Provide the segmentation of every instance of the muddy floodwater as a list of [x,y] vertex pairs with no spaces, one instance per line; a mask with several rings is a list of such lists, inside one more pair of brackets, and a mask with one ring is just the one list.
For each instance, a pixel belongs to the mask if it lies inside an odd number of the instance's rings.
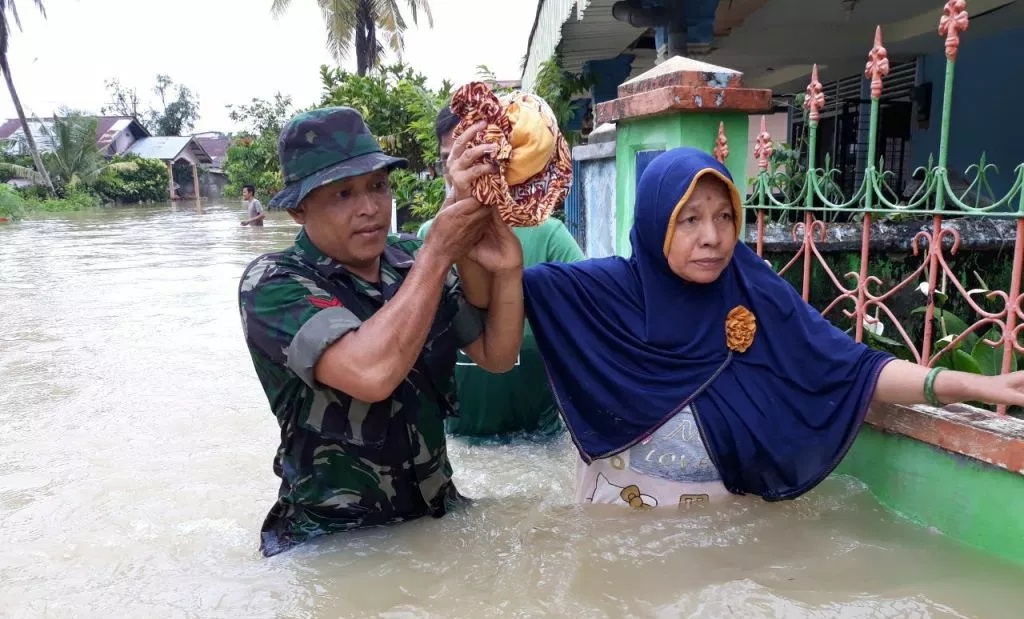
[[279,435],[242,340],[236,302],[237,281],[244,266],[259,253],[287,246],[297,229],[284,215],[273,213],[264,229],[241,228],[242,205],[229,203],[196,209],[190,205],[100,211],[0,224],[0,617],[261,618],[707,617],[782,618],[954,617],[1017,618],[1024,616],[1024,570],[980,554],[885,511],[855,479],[836,476],[800,500],[774,505],[748,500],[681,513],[572,505],[573,455],[568,439],[542,445],[470,446],[454,440],[450,449],[460,490],[479,501],[466,511],[394,527],[331,537],[267,560],[258,554],[258,531],[279,485],[270,468]]

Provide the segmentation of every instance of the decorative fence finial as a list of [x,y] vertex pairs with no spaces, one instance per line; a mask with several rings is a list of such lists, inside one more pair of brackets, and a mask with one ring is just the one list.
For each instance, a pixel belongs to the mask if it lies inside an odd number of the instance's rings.
[[804,102],[804,107],[809,110],[809,118],[812,123],[817,124],[820,118],[820,111],[825,107],[825,96],[822,92],[823,88],[818,76],[818,67],[814,64],[812,70],[811,81],[806,90],[806,96]]
[[945,5],[938,29],[938,33],[945,37],[945,52],[947,59],[955,61],[960,43],[959,34],[967,29],[969,24],[969,19],[966,0],[948,0]]
[[871,79],[871,98],[876,99],[880,98],[882,90],[882,78],[888,75],[890,70],[890,66],[886,49],[883,45],[881,27],[877,25],[874,42],[874,45],[869,54],[865,70],[865,76]]
[[720,122],[717,139],[716,140],[716,145],[713,151],[714,156],[719,162],[724,164],[729,154],[729,150],[726,136],[724,128],[724,122]]
[[754,150],[754,154],[758,162],[758,168],[762,171],[767,171],[769,160],[773,152],[771,137],[766,128],[766,120],[765,116],[761,116],[760,123],[760,131],[757,137]]

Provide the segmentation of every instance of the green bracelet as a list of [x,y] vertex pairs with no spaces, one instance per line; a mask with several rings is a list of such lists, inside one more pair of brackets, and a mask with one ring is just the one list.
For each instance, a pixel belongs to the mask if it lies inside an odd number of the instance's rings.
[[926,376],[924,383],[924,393],[927,403],[935,407],[942,407],[943,405],[938,399],[935,393],[934,384],[937,375],[946,368],[938,366],[931,369]]

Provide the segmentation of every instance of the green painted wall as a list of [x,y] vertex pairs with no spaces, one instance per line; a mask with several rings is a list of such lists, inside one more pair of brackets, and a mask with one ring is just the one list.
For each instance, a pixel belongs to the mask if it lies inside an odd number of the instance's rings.
[[853,447],[836,472],[849,474],[863,481],[882,504],[923,526],[932,527],[954,539],[984,551],[1024,565],[1024,477],[907,437],[886,433],[865,425]]
[[747,147],[749,132],[748,115],[738,112],[688,112],[676,114],[618,122],[616,138],[616,202],[615,249],[620,256],[630,256],[629,234],[633,221],[636,181],[635,159],[638,152],[648,150],[666,150],[682,146],[691,146],[711,152],[715,146],[720,122],[724,122],[730,153],[726,161],[726,165],[733,177],[742,186],[746,185]]

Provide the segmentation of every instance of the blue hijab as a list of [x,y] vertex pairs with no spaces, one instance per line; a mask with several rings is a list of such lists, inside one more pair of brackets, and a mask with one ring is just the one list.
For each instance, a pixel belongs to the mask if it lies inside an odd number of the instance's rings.
[[[707,285],[684,281],[671,271],[665,253],[665,239],[676,208],[702,175],[711,174],[727,182],[737,211],[741,200],[727,170],[713,158],[697,149],[679,148],[656,157],[643,172],[637,188],[631,258],[612,257],[567,264],[541,264],[526,270],[524,277],[526,311],[562,414],[584,462],[617,454],[638,443],[690,404],[705,443],[727,489],[736,494],[751,493],[772,501],[797,497],[827,477],[846,453],[863,422],[881,370],[892,357],[855,342],[803,301],[794,288],[744,244],[737,244],[731,262],[716,281]],[[753,343],[741,353],[727,347],[726,316],[741,305],[757,318]]]

